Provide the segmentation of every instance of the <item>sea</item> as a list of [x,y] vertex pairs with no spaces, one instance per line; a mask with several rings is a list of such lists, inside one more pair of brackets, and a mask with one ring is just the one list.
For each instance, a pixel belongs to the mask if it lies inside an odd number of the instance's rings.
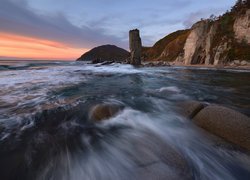
[[[219,143],[214,136],[195,125],[180,112],[182,102],[189,101],[198,101],[210,104],[215,104],[230,108],[250,116],[250,70],[185,67],[134,67],[130,65],[113,63],[109,65],[92,64],[88,62],[44,61],[6,61],[0,60],[0,180],[35,180],[118,180],[183,179],[212,180],[250,180],[250,154],[243,149],[227,142]],[[90,120],[90,113],[93,107],[102,103],[123,105],[124,109],[115,116],[107,120],[97,123]]]

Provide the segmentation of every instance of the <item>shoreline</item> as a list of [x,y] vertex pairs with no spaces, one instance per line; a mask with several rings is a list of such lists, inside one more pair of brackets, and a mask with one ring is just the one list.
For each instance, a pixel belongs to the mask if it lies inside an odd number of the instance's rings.
[[146,61],[142,62],[143,67],[144,66],[159,67],[169,66],[170,67],[183,67],[200,68],[204,68],[217,69],[221,70],[225,69],[240,70],[250,70],[250,65],[232,65],[234,66],[226,65],[214,65],[196,64],[192,64],[186,65],[182,63],[171,62],[159,61]]
[[194,65],[181,65],[177,64],[179,65],[170,65],[173,67],[190,67],[201,68],[205,68],[218,69],[222,69],[220,70],[226,69],[245,70],[250,70],[250,65],[240,66],[226,66],[210,65],[200,65],[202,64]]

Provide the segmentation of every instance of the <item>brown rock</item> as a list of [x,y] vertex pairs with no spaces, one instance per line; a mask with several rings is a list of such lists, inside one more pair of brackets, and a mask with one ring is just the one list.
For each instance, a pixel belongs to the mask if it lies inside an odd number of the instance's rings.
[[223,138],[228,141],[238,145],[249,150],[250,150],[250,118],[238,112],[231,109],[219,106],[213,105],[209,106],[208,106],[203,109],[193,118],[193,122],[200,127],[218,136]]
[[89,116],[89,119],[93,121],[98,122],[104,120],[106,120],[118,114],[124,107],[120,105],[114,104],[99,104],[95,106],[91,109]]

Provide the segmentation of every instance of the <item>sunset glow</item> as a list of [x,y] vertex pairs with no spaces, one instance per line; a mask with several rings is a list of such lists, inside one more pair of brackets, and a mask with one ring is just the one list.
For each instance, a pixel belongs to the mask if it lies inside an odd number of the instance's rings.
[[73,60],[77,59],[80,55],[87,51],[89,49],[80,48],[82,49],[69,47],[68,45],[61,43],[43,39],[27,37],[23,36],[5,33],[0,33],[0,56],[2,57],[6,57],[6,59],[11,58],[35,59],[46,60]]

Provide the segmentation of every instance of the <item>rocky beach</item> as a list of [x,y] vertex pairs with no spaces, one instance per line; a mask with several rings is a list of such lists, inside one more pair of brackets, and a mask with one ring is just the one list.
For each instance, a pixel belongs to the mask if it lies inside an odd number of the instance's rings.
[[[0,180],[178,180],[249,180],[250,176],[250,30],[250,0],[238,0],[230,10],[222,14],[197,21],[185,29],[172,32],[150,46],[144,46],[153,36],[132,26],[124,36],[124,24],[128,27],[127,21],[122,25],[123,29],[117,37],[111,35],[117,28],[112,29],[108,17],[102,10],[98,11],[95,2],[74,5],[74,13],[63,15],[61,11],[50,13],[57,16],[50,18],[37,7],[47,6],[45,1],[37,6],[31,6],[30,1],[23,0],[21,5],[13,0],[1,4],[6,9],[17,9],[13,16],[0,10],[0,23],[5,22],[6,29],[16,27],[9,22],[21,21],[20,35],[7,35],[0,32]],[[102,18],[92,22],[88,21],[88,15],[80,11],[81,16],[77,18],[76,11],[86,6],[94,5],[95,13],[98,17],[105,14]],[[54,60],[60,52],[61,57],[80,52],[85,52],[76,61],[66,59]],[[66,8],[69,13],[73,2],[63,1],[58,8]],[[25,59],[21,55],[28,55],[23,51],[15,51],[14,45],[23,50],[27,47],[30,53],[30,59]],[[125,39],[128,47],[111,45],[120,42],[119,38]],[[116,16],[122,23],[122,17],[112,14],[112,24],[117,22]],[[31,37],[22,37],[23,29],[30,27],[27,31]],[[82,50],[81,37],[87,42],[86,49]],[[37,57],[52,57],[52,60],[37,60]],[[156,25],[161,17],[151,12],[155,17]],[[117,4],[107,1],[108,8]],[[112,39],[111,43],[96,46],[97,42],[109,43]],[[135,16],[141,16],[148,7]],[[10,59],[6,59],[1,53],[6,53]],[[151,24],[142,21],[140,26]],[[20,57],[11,55],[16,53],[21,53]],[[43,40],[42,35],[51,37]],[[137,25],[140,19],[134,17]],[[175,21],[168,19],[170,24]],[[132,15],[126,12],[126,17]],[[105,24],[110,28],[105,30]],[[69,22],[68,17],[74,18]],[[39,30],[44,28],[40,35]],[[54,39],[59,38],[58,43]],[[87,19],[83,21],[82,16]],[[36,22],[34,27],[32,21]]]
[[250,70],[183,67],[170,67],[166,66],[152,67],[134,67],[130,65],[116,63],[99,66],[82,62],[8,62],[1,66],[0,75],[1,92],[0,100],[1,104],[0,127],[0,178],[6,179],[75,179],[171,179],[236,179],[247,180],[250,174],[249,133],[250,116],[249,95]]

